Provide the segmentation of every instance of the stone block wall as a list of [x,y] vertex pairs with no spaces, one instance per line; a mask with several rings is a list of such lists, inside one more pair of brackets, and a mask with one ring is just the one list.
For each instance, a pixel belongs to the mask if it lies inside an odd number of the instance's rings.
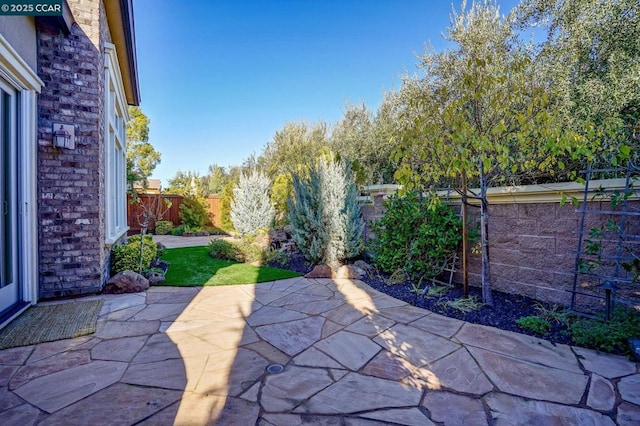
[[[104,43],[110,39],[102,2],[98,0],[67,0],[75,21],[67,35],[44,20],[37,21],[38,75],[46,83],[38,100],[38,206],[40,299],[95,292],[102,288],[109,252],[104,244],[105,236],[104,213],[105,209],[104,190],[105,186],[103,169],[105,164],[104,137]],[[53,147],[52,123],[74,124],[75,133],[75,150]]]
[[[555,201],[535,202],[497,202],[489,205],[489,230],[491,273],[493,288],[500,291],[524,295],[543,301],[567,306],[571,302],[580,217],[577,207],[567,204],[562,207],[557,196]],[[479,254],[469,254],[469,283],[473,286],[481,286],[481,259]],[[382,198],[378,198],[374,204],[362,207],[366,222],[377,219],[385,213]],[[640,306],[639,284],[632,288],[621,289],[617,294],[620,299],[635,306]],[[578,287],[583,291],[602,295],[603,291],[597,287],[595,279],[579,274]],[[585,231],[605,223],[610,219],[618,221],[620,216],[586,215]],[[592,310],[603,303],[597,299],[581,296],[577,300],[579,307],[586,310]],[[626,228],[629,234],[640,235],[640,217],[628,217]],[[589,202],[589,209],[612,210],[609,202]],[[479,224],[479,209],[471,206],[468,210],[474,222]],[[604,250],[611,252],[615,249],[617,241],[605,241]],[[640,212],[640,201],[632,201],[632,209]],[[460,271],[455,278],[455,282],[461,282],[462,275]],[[373,236],[368,229],[368,239]],[[640,241],[631,244],[640,245]]]

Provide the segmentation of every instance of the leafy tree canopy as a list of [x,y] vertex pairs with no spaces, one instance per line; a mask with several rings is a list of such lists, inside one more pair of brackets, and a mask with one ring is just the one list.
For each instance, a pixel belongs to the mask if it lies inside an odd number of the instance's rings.
[[128,110],[130,118],[126,131],[127,141],[127,179],[129,183],[137,181],[143,181],[146,185],[146,180],[150,177],[154,169],[161,162],[161,153],[155,149],[149,141],[149,130],[150,120],[142,111],[138,106],[129,106]]

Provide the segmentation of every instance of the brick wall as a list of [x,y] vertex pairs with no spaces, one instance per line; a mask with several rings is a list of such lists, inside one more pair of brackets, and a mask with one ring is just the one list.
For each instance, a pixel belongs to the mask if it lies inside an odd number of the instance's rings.
[[[109,37],[105,14],[100,1],[67,0],[75,20],[69,34],[65,34],[41,21],[37,21],[38,63],[38,74],[45,84],[38,101],[38,205],[40,298],[45,298],[96,292],[102,288],[108,266],[108,251],[105,247],[104,204],[104,162],[104,67],[103,46]],[[75,128],[75,149],[70,150],[52,147],[52,126],[54,122],[74,124]]]

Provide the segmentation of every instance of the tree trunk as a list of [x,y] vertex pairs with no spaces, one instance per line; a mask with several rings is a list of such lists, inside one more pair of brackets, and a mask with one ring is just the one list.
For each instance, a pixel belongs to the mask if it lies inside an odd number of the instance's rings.
[[481,164],[480,169],[480,183],[481,215],[481,237],[482,259],[482,302],[493,307],[492,286],[491,281],[489,251],[488,228],[488,218],[489,220],[487,193],[488,185],[487,179]]
[[468,260],[467,256],[468,248],[468,237],[467,214],[467,201],[466,197],[467,193],[467,187],[466,170],[462,170],[462,202],[461,208],[462,210],[462,260],[463,282],[463,297],[468,297]]

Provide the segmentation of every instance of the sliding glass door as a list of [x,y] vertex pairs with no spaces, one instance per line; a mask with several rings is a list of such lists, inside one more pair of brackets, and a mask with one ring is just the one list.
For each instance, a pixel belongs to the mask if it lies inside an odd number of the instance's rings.
[[18,123],[17,110],[18,94],[4,80],[0,79],[0,236],[0,313],[11,307],[20,300],[20,287],[18,281],[18,209],[17,191],[18,183],[17,174],[18,154],[17,139]]

